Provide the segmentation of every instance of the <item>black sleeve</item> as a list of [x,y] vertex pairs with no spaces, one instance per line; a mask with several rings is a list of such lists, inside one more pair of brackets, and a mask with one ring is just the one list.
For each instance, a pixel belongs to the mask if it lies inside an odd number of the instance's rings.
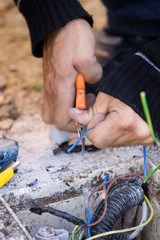
[[99,85],[98,90],[99,91],[106,93],[114,97],[119,99],[128,105],[133,109],[144,119],[145,119],[141,102],[140,97],[140,92],[145,91],[151,115],[153,126],[156,133],[160,138],[160,38],[144,46],[142,50],[136,53],[120,65],[107,76],[103,76],[103,78]]
[[83,9],[78,1],[79,0],[20,0],[20,5],[18,0],[14,0],[17,5],[18,3],[20,12],[22,13],[26,20],[29,28],[31,40],[32,48],[33,55],[37,57],[42,57],[42,50],[43,40],[46,35],[51,32],[59,28],[64,26],[70,21],[79,18],[83,18],[88,21],[88,22],[91,26],[93,23],[92,17]]

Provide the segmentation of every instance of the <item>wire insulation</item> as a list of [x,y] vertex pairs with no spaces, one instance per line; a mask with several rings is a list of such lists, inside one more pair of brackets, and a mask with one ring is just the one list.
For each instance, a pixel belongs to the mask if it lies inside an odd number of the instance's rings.
[[147,163],[146,150],[146,146],[143,146],[144,160],[144,178],[148,177],[147,176]]
[[[98,220],[87,225],[87,226],[91,227],[96,225],[101,222],[105,215],[107,210],[107,196],[109,191],[114,183],[119,180],[124,180],[125,177],[130,176],[138,176],[141,180],[141,176],[135,173],[130,173],[126,174],[123,174],[119,176],[114,178],[114,179],[108,181],[102,184],[98,187],[90,194],[89,199],[90,200],[94,193],[100,189],[102,187],[103,187],[104,197],[104,208],[103,212],[101,216]],[[107,183],[111,183],[108,186],[107,191],[105,187],[105,186]]]
[[152,176],[160,167],[160,163],[151,173],[147,175],[148,176],[144,179],[143,183],[146,183],[150,176]]
[[[76,147],[81,140],[81,138],[77,138],[79,139],[66,151],[69,153]],[[92,128],[88,130],[83,134],[83,137],[86,137],[87,133],[92,130]]]
[[148,106],[146,97],[146,93],[144,91],[140,93],[141,100],[143,108],[147,123],[148,123],[150,130],[152,136],[154,141],[158,146],[159,147],[160,147],[160,143],[156,137],[153,127],[150,114]]
[[112,234],[123,233],[136,230],[136,229],[141,228],[145,226],[152,220],[154,213],[152,206],[147,197],[144,194],[144,198],[150,210],[150,216],[147,221],[140,225],[126,229],[124,229],[112,231],[107,232],[99,234],[96,235],[91,237],[92,238],[88,238],[85,240],[89,240],[96,239],[102,237],[107,236]]

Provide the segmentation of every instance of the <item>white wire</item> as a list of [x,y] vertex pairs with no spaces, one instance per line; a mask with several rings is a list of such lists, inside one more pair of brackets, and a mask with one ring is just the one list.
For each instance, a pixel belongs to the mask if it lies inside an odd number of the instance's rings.
[[[148,209],[146,201],[143,201],[142,208],[142,216],[141,221],[139,225],[143,224],[147,219],[148,215]],[[143,229],[144,227],[145,226],[141,227],[137,229],[133,232],[130,234],[128,239],[131,240],[136,238]]]

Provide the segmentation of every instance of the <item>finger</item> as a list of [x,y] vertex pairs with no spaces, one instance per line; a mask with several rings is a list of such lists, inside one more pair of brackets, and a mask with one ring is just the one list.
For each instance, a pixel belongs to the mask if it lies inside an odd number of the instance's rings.
[[94,94],[90,93],[86,95],[86,109],[90,109],[88,108],[90,107],[94,104],[96,97]]
[[69,111],[70,117],[75,120],[75,121],[80,123],[88,127],[87,128],[87,129],[94,128],[96,126],[105,119],[105,115],[102,113],[96,113],[94,116],[93,113],[91,111],[81,110],[75,108],[71,108]]
[[99,124],[91,131],[87,134],[88,139],[97,147],[99,148],[112,147],[135,145],[139,144],[140,145],[149,145],[153,144],[153,140],[148,129],[148,125],[138,116],[139,120],[135,119],[134,120],[133,122],[137,122],[136,123],[137,128],[135,129],[133,125],[129,127],[126,123],[126,127],[121,121],[119,121],[120,117],[116,112],[111,113],[107,115],[107,116],[104,121],[103,121]]
[[45,72],[44,77],[44,90],[43,99],[44,99],[42,107],[42,116],[44,121],[49,124],[54,124],[58,129],[62,130],[71,131],[71,132],[76,131],[76,127],[74,121],[71,120],[68,113],[70,108],[73,107],[75,95],[75,88],[74,84],[76,77],[77,73],[73,67],[71,64],[67,69],[70,69],[70,71],[66,71],[65,77],[60,74],[59,75],[59,70],[57,71],[53,69],[49,72]]
[[[77,50],[77,54],[73,60],[73,64],[77,71],[82,73],[85,78],[86,82],[92,84],[100,80],[102,76],[102,67],[97,61],[97,59],[95,53],[95,39],[91,30],[90,32],[89,30],[88,35],[86,39],[86,35],[81,35],[81,40],[79,43],[78,49]],[[80,48],[80,52],[79,50]]]
[[57,79],[53,80],[55,81],[52,92],[53,92],[55,105],[54,113],[55,117],[55,121],[59,128],[62,128],[69,122],[70,118],[68,113],[70,108],[73,107],[74,103],[75,93],[75,89],[74,84],[72,85],[71,86],[68,82],[70,81],[67,79]]
[[[98,123],[105,119],[105,117],[107,113],[108,103],[110,98],[111,97],[103,93],[99,93],[96,99],[94,104],[88,110],[84,110],[84,111],[78,109],[72,108],[69,110],[69,114],[71,118],[80,123],[86,126],[89,124],[89,127],[92,127],[96,125],[96,123]],[[105,101],[105,105],[104,103]],[[112,100],[112,97],[111,98]]]
[[93,84],[100,80],[102,76],[102,72],[103,73],[101,65],[98,63],[96,57],[94,55],[88,56],[90,55],[85,56],[81,55],[76,64],[74,65],[78,72],[82,73],[85,79],[85,81],[91,84]]

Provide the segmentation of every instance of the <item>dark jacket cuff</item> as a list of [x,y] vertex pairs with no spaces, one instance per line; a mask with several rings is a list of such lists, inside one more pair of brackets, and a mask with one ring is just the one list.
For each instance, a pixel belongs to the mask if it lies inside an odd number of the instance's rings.
[[33,55],[37,57],[42,57],[42,53],[43,41],[44,37],[48,35],[48,33],[49,33],[59,28],[64,26],[70,21],[79,18],[84,18],[92,26],[93,22],[92,18],[81,6],[77,0],[22,0],[20,4],[20,10],[22,14],[23,14],[27,22],[29,28],[31,40],[32,48]]

